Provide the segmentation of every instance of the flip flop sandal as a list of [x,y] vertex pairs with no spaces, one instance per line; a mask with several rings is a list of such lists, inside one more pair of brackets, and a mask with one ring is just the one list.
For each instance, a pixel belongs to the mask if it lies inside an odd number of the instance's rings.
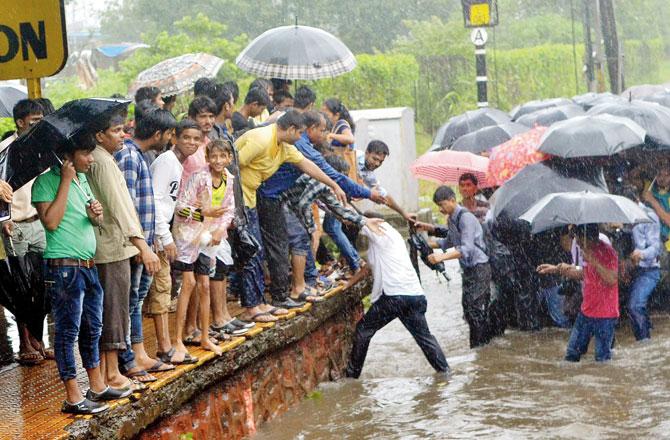
[[147,373],[158,373],[163,372],[170,371],[175,369],[174,365],[170,365],[169,363],[165,363],[161,360],[157,360],[155,364],[153,366],[146,370]]
[[128,385],[132,388],[133,392],[142,392],[147,390],[148,386],[141,382],[133,379],[130,380],[130,385]]
[[[247,320],[255,322],[263,322],[261,323],[270,322],[275,322],[277,319],[269,312],[259,312],[244,320]],[[261,317],[271,317],[275,319],[266,320],[260,319],[257,319]]]
[[53,348],[44,348],[43,346],[38,350],[42,356],[45,360],[55,360],[55,354]]
[[321,302],[325,300],[325,298],[321,297],[321,296],[309,294],[307,292],[303,292],[299,294],[297,298],[292,298],[292,299],[300,301],[304,301],[313,303],[317,302]]
[[34,352],[30,353],[20,353],[16,359],[19,364],[25,366],[33,366],[41,364],[44,360],[44,357],[38,352]]
[[157,381],[157,378],[153,376],[145,370],[140,370],[132,373],[126,372],[124,375],[129,378],[133,379],[144,384],[153,382]]
[[265,313],[268,313],[274,316],[283,316],[288,314],[288,310],[286,313],[276,313],[280,311],[280,309],[276,307],[272,307]]
[[[184,345],[191,346],[199,346],[200,342],[199,337],[200,339],[201,334],[200,330],[196,330],[190,335],[183,339],[183,341]],[[198,338],[197,340],[195,339]]]
[[167,353],[163,352],[157,352],[156,355],[158,357],[164,362],[169,363],[173,365],[179,365],[194,364],[198,362],[197,358],[191,356],[190,353],[185,353],[183,361],[177,361],[172,359],[176,353],[176,350],[173,346]]

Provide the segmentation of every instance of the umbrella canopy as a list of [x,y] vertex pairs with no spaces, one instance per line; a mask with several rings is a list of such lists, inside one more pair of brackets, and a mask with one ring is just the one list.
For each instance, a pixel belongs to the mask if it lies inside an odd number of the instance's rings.
[[574,103],[582,107],[586,111],[595,106],[599,104],[605,103],[616,102],[622,102],[626,100],[621,96],[612,94],[611,92],[597,93],[590,92],[580,95],[575,96],[571,99],[575,102]]
[[537,148],[543,135],[548,128],[539,126],[516,136],[499,146],[494,148],[491,152],[488,171],[489,182],[495,186],[499,186],[511,178],[528,165],[545,160],[549,157],[547,154],[538,152]]
[[613,103],[607,103],[598,105],[589,110],[588,115],[594,115],[607,114],[627,118],[635,122],[646,131],[648,143],[653,147],[661,149],[670,149],[670,110],[658,104],[642,101],[631,101],[633,102]]
[[167,96],[180,94],[190,90],[198,79],[205,77],[214,77],[223,65],[224,60],[215,56],[205,53],[191,53],[168,59],[160,62],[152,67],[141,72],[129,88],[129,96],[133,96],[139,88],[152,86],[160,89],[162,94]]
[[454,143],[460,137],[485,127],[505,124],[511,122],[509,116],[504,112],[500,110],[492,108],[482,108],[475,110],[469,111],[451,118],[438,130],[438,134],[442,135],[440,138],[436,137],[432,144],[439,144],[441,148],[433,150],[449,149]]
[[594,169],[591,176],[571,174],[568,170],[560,169],[547,162],[543,162],[527,166],[511,179],[500,187],[491,198],[491,210],[494,220],[503,215],[511,219],[517,219],[535,203],[543,197],[549,194],[568,191],[576,192],[587,191],[598,193],[607,193],[607,188],[601,168]]
[[0,87],[0,117],[3,118],[7,117],[8,118],[13,116],[12,109],[19,100],[28,98],[27,90],[24,86],[14,85],[4,85]]
[[253,40],[236,58],[236,63],[239,68],[258,77],[300,80],[312,80],[335,77],[353,70],[356,66],[356,59],[349,49],[338,39],[331,34],[321,29],[305,26],[294,25],[280,27],[268,30]]
[[668,91],[665,86],[661,85],[644,84],[640,85],[633,86],[627,89],[620,95],[629,100],[638,99],[658,93],[664,92]]
[[567,225],[575,225],[599,223],[616,223],[631,224],[651,222],[645,211],[634,202],[627,198],[615,195],[584,191],[580,192],[565,192],[550,194],[542,198],[519,218],[530,223],[532,228],[532,234]]
[[548,127],[552,125],[553,123],[583,115],[584,111],[581,106],[574,104],[568,104],[555,107],[551,107],[521,116],[516,121],[517,123],[522,124],[528,127],[533,127],[537,125]]
[[611,156],[630,148],[643,145],[645,137],[645,130],[629,119],[608,115],[586,115],[559,122],[550,127],[542,138],[538,150],[555,156],[570,158],[604,156]]
[[528,127],[516,123],[511,122],[503,124],[485,127],[460,137],[454,143],[450,149],[454,151],[465,151],[477,154],[484,152],[511,139],[514,136],[528,131]]
[[534,100],[518,106],[513,109],[510,113],[511,118],[515,121],[522,116],[526,114],[532,113],[537,111],[552,107],[573,104],[573,102],[566,98],[552,98],[554,99],[538,100]]
[[0,175],[16,190],[40,174],[49,167],[58,163],[57,155],[70,145],[86,141],[86,135],[94,133],[104,128],[108,120],[114,113],[125,110],[130,102],[110,99],[87,98],[68,102],[55,112],[46,116],[36,124],[25,134],[10,144],[0,155]]
[[479,182],[479,187],[487,187],[487,171],[489,159],[472,153],[448,150],[434,152],[427,152],[420,157],[411,165],[410,169],[416,178],[432,181],[441,184],[456,185],[461,175],[465,173],[471,173],[475,175]]
[[668,108],[670,108],[670,92],[663,92],[657,93],[652,95],[641,98],[642,101],[653,102]]

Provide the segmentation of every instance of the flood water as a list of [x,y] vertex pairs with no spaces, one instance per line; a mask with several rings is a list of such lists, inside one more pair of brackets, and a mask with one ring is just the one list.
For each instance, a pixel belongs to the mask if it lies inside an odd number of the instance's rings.
[[253,440],[268,439],[383,439],[562,438],[597,439],[620,438],[670,438],[670,361],[670,320],[667,315],[657,314],[652,317],[654,323],[653,338],[649,343],[636,343],[626,321],[618,331],[614,360],[606,364],[594,363],[592,347],[579,364],[573,364],[562,361],[568,336],[568,330],[546,329],[536,333],[509,331],[486,347],[474,350],[468,349],[467,332],[460,304],[460,279],[455,264],[448,267],[452,282],[439,284],[433,274],[424,273],[423,278],[428,300],[427,322],[443,348],[454,374],[448,381],[436,376],[409,334],[397,319],[373,337],[361,379],[323,384],[305,401],[261,428]]

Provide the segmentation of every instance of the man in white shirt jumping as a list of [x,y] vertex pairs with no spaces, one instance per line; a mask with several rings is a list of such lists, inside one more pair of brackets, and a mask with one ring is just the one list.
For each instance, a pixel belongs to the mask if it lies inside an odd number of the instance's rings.
[[[371,295],[372,306],[357,324],[351,355],[346,371],[348,377],[356,378],[360,376],[370,342],[375,333],[397,317],[412,335],[433,368],[439,373],[449,373],[450,369],[446,359],[436,339],[430,332],[425,317],[427,303],[417,275],[413,267],[402,236],[389,224],[384,222],[380,226],[384,235],[375,234],[366,226],[361,229],[361,233],[368,238],[369,244],[367,256],[374,280]],[[366,212],[366,216],[375,216]],[[352,279],[352,283],[358,281]]]

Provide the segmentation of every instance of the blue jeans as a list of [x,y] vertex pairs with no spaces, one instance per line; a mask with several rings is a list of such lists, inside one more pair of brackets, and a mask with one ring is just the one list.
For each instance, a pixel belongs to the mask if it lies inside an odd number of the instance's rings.
[[143,343],[142,312],[143,302],[147,295],[152,283],[153,277],[144,270],[143,264],[137,264],[131,263],[131,283],[129,299],[130,329],[126,343],[127,349],[119,352],[119,363],[122,371],[126,371],[135,367],[135,357],[131,347],[134,344]]
[[323,229],[331,238],[335,243],[344,257],[352,271],[358,270],[360,263],[360,258],[355,248],[343,232],[341,222],[336,217],[329,213],[327,213],[324,218],[323,225]]
[[650,338],[650,334],[651,324],[646,306],[649,298],[656,287],[660,279],[660,268],[639,268],[635,275],[630,288],[627,308],[632,328],[637,341]]
[[573,362],[578,362],[581,356],[586,353],[591,337],[595,337],[595,361],[602,362],[611,359],[611,350],[617,318],[592,318],[584,316],[580,311],[576,319],[570,336],[566,353],[565,360]]
[[89,369],[98,367],[100,362],[99,349],[99,342],[102,330],[103,291],[98,279],[98,273],[95,267],[88,269],[84,267],[45,267],[45,283],[47,294],[51,299],[52,311],[55,326],[54,347],[55,356],[60,378],[64,381],[77,378],[74,344],[77,340],[83,367]]
[[564,297],[560,293],[561,286],[555,286],[542,290],[540,293],[540,300],[546,304],[547,310],[550,317],[556,326],[562,328],[570,328],[570,321],[563,311],[564,301]]
[[319,272],[316,266],[315,260],[312,252],[310,247],[307,254],[305,270],[304,276],[306,285],[313,287],[317,286],[317,281],[319,277]]
[[[242,307],[249,308],[257,306],[265,302],[264,293],[265,289],[264,278],[264,274],[262,265],[263,259],[263,249],[261,244],[261,248],[255,257],[248,261],[242,270],[241,276],[242,280],[242,289],[240,298]],[[248,222],[249,232],[262,244],[262,241],[257,210],[250,208],[245,208]],[[279,211],[276,215],[283,215]]]

